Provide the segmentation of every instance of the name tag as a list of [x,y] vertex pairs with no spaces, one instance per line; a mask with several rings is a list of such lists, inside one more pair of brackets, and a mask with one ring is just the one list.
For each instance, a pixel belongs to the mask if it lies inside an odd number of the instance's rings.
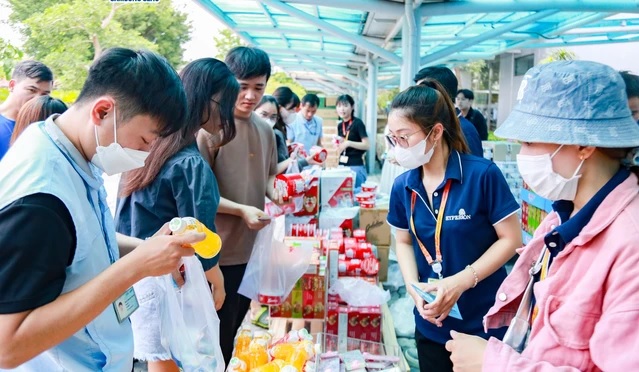
[[349,157],[344,155],[340,156],[339,162],[342,163],[346,164],[348,161]]
[[440,280],[436,278],[428,278],[428,284],[433,284],[438,282]]
[[134,312],[139,308],[139,304],[133,288],[131,287],[121,296],[113,303],[113,305],[118,321],[121,323],[128,318]]

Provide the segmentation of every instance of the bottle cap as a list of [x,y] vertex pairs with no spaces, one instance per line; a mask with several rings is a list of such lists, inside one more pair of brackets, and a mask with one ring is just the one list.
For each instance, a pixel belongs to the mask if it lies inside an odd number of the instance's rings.
[[180,234],[184,232],[185,231],[187,227],[187,223],[183,219],[179,217],[176,217],[171,220],[169,224],[169,228],[174,235]]

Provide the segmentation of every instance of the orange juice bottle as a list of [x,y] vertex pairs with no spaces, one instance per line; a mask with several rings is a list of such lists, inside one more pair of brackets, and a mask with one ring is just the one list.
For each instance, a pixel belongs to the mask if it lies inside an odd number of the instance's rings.
[[272,340],[272,335],[267,331],[255,331],[253,339],[256,340],[263,340],[266,342],[267,348],[270,347]]
[[222,244],[220,236],[207,228],[206,226],[196,219],[192,217],[185,217],[181,218],[177,217],[171,220],[169,224],[170,229],[174,235],[181,235],[190,232],[206,233],[206,238],[202,241],[192,244],[193,247],[196,253],[203,258],[207,259],[215,257],[219,254]]
[[247,372],[248,370],[246,363],[242,360],[236,357],[233,357],[230,361],[227,370],[227,372]]
[[235,356],[247,362],[246,355],[248,352],[252,337],[252,332],[250,328],[246,326],[242,326],[240,330],[236,339],[236,344],[234,352],[234,356]]
[[249,371],[253,372],[280,372],[280,368],[278,364],[273,362],[271,362],[266,364],[259,367],[254,368]]
[[263,366],[269,362],[269,358],[267,350],[266,343],[264,340],[252,340],[249,346],[248,355],[248,362],[249,370],[259,367]]
[[273,346],[270,350],[270,354],[274,359],[279,360],[288,361],[291,356],[295,350],[296,347],[294,343],[280,343]]
[[296,346],[295,350],[288,361],[290,365],[294,367],[299,371],[303,371],[306,363],[308,359],[312,356],[313,350],[312,346],[305,343],[301,343]]

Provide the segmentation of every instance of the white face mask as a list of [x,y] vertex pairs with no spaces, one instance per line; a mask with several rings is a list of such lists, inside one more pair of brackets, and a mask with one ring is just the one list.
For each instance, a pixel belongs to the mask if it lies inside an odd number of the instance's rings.
[[560,200],[574,201],[577,192],[578,180],[582,176],[578,174],[585,160],[582,160],[571,178],[567,179],[556,173],[553,169],[552,159],[559,151],[564,146],[562,145],[551,155],[547,154],[539,155],[517,155],[517,162],[519,170],[523,179],[532,189],[536,193],[542,197],[553,201]]
[[403,148],[400,146],[395,146],[394,149],[395,160],[403,167],[409,169],[414,169],[428,163],[431,159],[434,153],[435,143],[428,152],[426,152],[427,140],[433,129],[422,141],[411,147],[407,148]]
[[268,118],[264,118],[265,121],[272,127],[276,124],[275,120]]
[[294,110],[288,110],[284,108],[282,108],[280,114],[281,112],[281,115],[282,119],[286,125],[290,125],[295,121],[297,114]]
[[96,138],[96,153],[91,160],[94,165],[110,176],[143,167],[149,154],[148,152],[124,148],[117,142],[117,135],[116,112],[114,107],[114,142],[108,146],[100,146],[98,137],[97,126],[93,126]]

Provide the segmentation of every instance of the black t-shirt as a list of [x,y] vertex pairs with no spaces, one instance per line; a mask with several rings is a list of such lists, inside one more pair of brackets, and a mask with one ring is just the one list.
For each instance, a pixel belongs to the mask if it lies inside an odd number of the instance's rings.
[[474,109],[471,107],[466,115],[466,119],[470,121],[475,127],[482,141],[486,141],[488,137],[488,129],[487,125],[486,120],[483,115],[479,111]]
[[[363,139],[368,137],[364,123],[358,118],[353,117],[351,123],[339,121],[337,125],[338,135],[349,141],[356,142],[362,142]],[[348,162],[344,163],[340,162],[341,165],[354,166],[360,166],[364,165],[363,156],[366,152],[366,151],[350,147],[345,150],[345,154],[338,154],[348,156]]]
[[50,194],[38,193],[18,199],[0,210],[0,292],[0,314],[12,314],[34,309],[53,301],[61,294],[66,278],[66,268],[72,263],[77,243],[75,228],[69,211],[60,199]]

